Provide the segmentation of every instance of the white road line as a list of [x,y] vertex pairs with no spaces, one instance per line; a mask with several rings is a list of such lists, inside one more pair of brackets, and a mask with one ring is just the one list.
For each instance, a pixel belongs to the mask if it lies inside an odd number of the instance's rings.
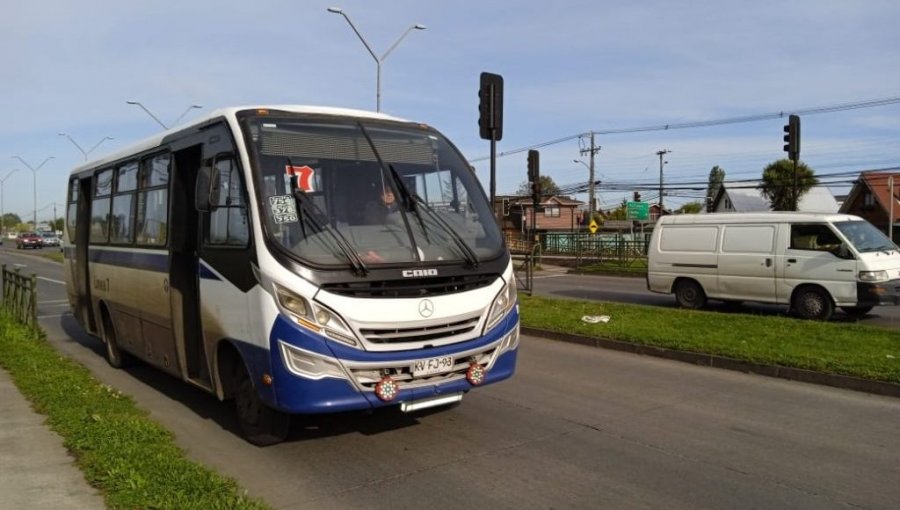
[[38,276],[37,279],[46,281],[62,285],[65,285],[65,282],[40,276]]
[[68,303],[68,300],[64,299],[60,299],[56,300],[52,300],[40,301],[38,303],[39,305],[50,304],[64,303]]
[[44,319],[61,318],[60,317],[70,316],[72,315],[69,311],[69,313],[56,314],[48,315],[40,315],[37,317],[39,320]]
[[566,274],[556,274],[554,275],[548,275],[534,276],[533,279],[539,279],[554,278],[568,276],[570,275]]

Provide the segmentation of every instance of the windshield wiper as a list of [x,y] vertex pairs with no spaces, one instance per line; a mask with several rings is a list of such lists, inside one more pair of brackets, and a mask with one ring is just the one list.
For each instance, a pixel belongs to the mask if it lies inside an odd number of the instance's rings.
[[472,249],[453,227],[448,224],[428,203],[417,194],[413,193],[410,195],[416,203],[421,206],[421,209],[447,233],[458,247],[466,261],[472,268],[477,268],[479,264],[477,256]]
[[[320,232],[328,232],[342,253],[349,261],[355,273],[360,276],[366,276],[369,271],[367,267],[361,258],[342,234],[328,223],[323,223],[318,220],[317,216],[326,217],[319,207],[301,190],[295,185],[296,177],[292,177],[291,182],[292,192],[298,207],[298,213],[301,213],[301,227],[304,221],[308,222],[314,229]],[[292,166],[290,159],[288,159],[288,164]]]

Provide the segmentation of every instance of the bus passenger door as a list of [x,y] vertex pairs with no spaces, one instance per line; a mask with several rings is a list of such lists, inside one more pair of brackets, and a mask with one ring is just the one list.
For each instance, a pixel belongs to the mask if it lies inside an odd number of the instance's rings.
[[71,245],[67,248],[72,279],[75,292],[75,300],[73,304],[73,311],[79,323],[88,331],[92,333],[98,332],[93,311],[89,281],[89,246],[91,213],[92,179],[86,178],[72,182],[72,190],[73,198],[77,197],[74,204],[75,212],[70,209],[69,214],[75,213],[73,218],[69,218],[70,223],[74,219],[74,230],[69,231]]
[[176,344],[183,355],[183,377],[207,389],[211,388],[206,352],[202,340],[202,323],[198,278],[199,216],[194,204],[195,185],[202,161],[202,145],[195,145],[190,147],[174,152],[173,178],[170,231],[171,250],[169,272],[169,288],[172,313],[172,326]]

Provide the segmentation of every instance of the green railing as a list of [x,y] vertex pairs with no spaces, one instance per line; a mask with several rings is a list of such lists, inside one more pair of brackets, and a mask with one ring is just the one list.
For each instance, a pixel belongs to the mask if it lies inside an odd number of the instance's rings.
[[37,278],[35,273],[29,277],[20,274],[19,269],[12,271],[7,269],[5,263],[2,267],[2,307],[18,321],[33,327],[37,327]]

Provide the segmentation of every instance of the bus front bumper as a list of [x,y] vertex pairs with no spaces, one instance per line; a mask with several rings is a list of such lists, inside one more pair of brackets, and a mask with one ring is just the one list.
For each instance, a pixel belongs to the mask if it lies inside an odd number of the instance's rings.
[[[519,338],[519,318],[516,306],[507,316],[485,336],[454,344],[412,351],[388,352],[369,352],[340,345],[297,326],[279,315],[270,337],[271,364],[273,380],[270,391],[263,391],[260,396],[268,404],[282,411],[294,414],[313,414],[359,410],[426,401],[438,397],[465,393],[474,387],[495,383],[511,377],[515,371]],[[420,376],[412,374],[416,361],[448,359],[453,359],[452,369],[436,374]],[[386,376],[388,385],[394,385],[393,398],[385,399],[384,385]],[[484,376],[477,379],[472,377],[473,372]],[[380,382],[383,386],[376,392]]]

